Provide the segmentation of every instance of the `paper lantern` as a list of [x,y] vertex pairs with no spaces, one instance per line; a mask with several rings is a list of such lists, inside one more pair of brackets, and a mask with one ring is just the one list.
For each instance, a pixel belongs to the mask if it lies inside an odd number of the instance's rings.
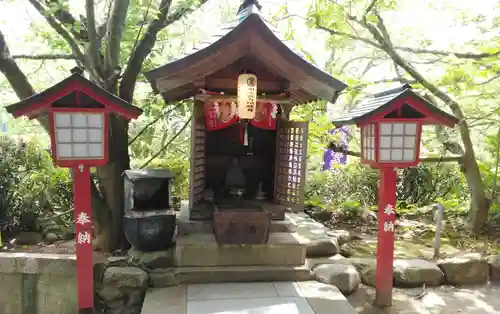
[[240,119],[253,119],[255,116],[256,105],[257,99],[257,77],[252,74],[241,74],[238,78],[237,104],[238,106],[238,115]]

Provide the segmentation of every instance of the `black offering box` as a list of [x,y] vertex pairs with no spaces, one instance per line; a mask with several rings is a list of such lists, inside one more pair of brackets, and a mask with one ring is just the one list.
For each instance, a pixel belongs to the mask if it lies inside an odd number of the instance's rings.
[[170,248],[175,244],[176,231],[176,216],[172,207],[171,184],[173,174],[165,169],[143,169],[141,170],[128,170],[124,172],[125,204],[124,231],[127,239],[137,250],[144,251],[164,250]]

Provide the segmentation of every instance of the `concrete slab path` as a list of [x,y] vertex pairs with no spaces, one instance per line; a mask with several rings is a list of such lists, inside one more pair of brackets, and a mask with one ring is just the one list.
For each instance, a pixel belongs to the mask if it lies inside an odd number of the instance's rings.
[[336,287],[312,281],[304,282],[278,282],[244,283],[201,284],[185,285],[167,288],[148,290],[142,310],[142,314],[271,314],[330,314],[334,312],[338,314],[357,314],[354,309]]

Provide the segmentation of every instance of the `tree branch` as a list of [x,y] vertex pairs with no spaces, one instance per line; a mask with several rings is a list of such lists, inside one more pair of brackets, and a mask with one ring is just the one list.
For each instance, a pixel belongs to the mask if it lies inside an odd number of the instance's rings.
[[128,9],[131,0],[115,0],[112,10],[111,15],[108,21],[107,28],[107,33],[106,37],[107,41],[107,55],[106,53],[107,58],[106,65],[108,74],[112,73],[119,66],[120,50],[120,45]]
[[[56,19],[62,24],[69,29],[71,33],[76,39],[87,42],[88,40],[87,26],[85,22],[84,17],[81,17],[82,21],[78,21],[67,9],[68,0],[44,0],[44,2],[52,11],[54,7],[53,13]],[[85,27],[78,26],[79,22]]]
[[442,56],[454,56],[461,59],[469,59],[476,60],[493,57],[500,56],[500,50],[492,53],[481,53],[463,52],[447,51],[428,49],[417,48],[401,46],[396,46],[395,49],[416,54],[428,54]]
[[29,0],[34,7],[46,20],[59,35],[64,38],[70,47],[76,59],[86,66],[90,70],[91,68],[86,61],[86,59],[79,46],[74,36],[63,26],[59,20],[55,18],[55,16],[51,14],[49,9],[43,4],[36,0]]
[[159,151],[154,154],[151,158],[138,168],[140,169],[144,168],[156,158],[166,149],[167,149],[170,144],[186,129],[192,119],[192,115],[185,123],[181,129],[162,147],[161,147]]
[[91,63],[96,70],[101,76],[103,73],[101,65],[101,61],[100,54],[98,46],[98,38],[95,20],[95,7],[94,0],[86,0],[87,29],[88,33],[89,41],[88,54],[90,58]]
[[4,75],[18,97],[18,98],[23,99],[27,98],[35,94],[35,92],[32,86],[29,82],[27,77],[22,71],[13,58],[11,57],[9,49],[4,36],[0,30],[0,70]]
[[160,12],[155,20],[152,21],[148,26],[142,38],[133,51],[129,59],[121,80],[119,94],[121,98],[129,102],[132,100],[136,82],[142,68],[145,59],[151,52],[153,48],[160,30],[173,23],[205,3],[208,0],[201,0],[198,6],[194,7],[183,7],[169,15],[168,14],[171,4],[171,0],[162,0],[160,4]]
[[[419,159],[420,162],[428,163],[435,162],[458,162],[462,160],[463,156],[457,155],[453,156],[448,156],[432,157],[420,156]],[[338,145],[332,142],[331,142],[328,147],[330,149],[335,152],[340,153],[344,153],[347,155],[355,157],[361,158],[361,153],[344,149],[341,145]]]
[[11,55],[12,59],[16,59],[37,60],[74,60],[75,58],[76,57],[70,54],[45,54],[33,55],[19,54],[17,55]]

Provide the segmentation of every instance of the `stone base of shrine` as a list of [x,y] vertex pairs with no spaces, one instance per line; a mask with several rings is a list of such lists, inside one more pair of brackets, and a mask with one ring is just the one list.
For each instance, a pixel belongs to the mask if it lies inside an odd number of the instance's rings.
[[305,264],[307,240],[301,237],[296,233],[279,232],[281,233],[271,233],[267,244],[238,245],[238,244],[219,245],[216,240],[214,234],[204,233],[196,233],[179,236],[177,240],[176,256],[177,266],[182,267],[201,267],[224,266],[300,266]]
[[304,267],[308,240],[295,233],[297,225],[294,220],[286,215],[284,220],[275,220],[271,222],[269,240],[267,244],[217,244],[212,221],[190,220],[187,202],[182,202],[181,211],[178,215],[178,233],[175,252],[178,282],[185,284],[204,283],[261,281],[299,281],[310,280],[311,276],[308,268]]

